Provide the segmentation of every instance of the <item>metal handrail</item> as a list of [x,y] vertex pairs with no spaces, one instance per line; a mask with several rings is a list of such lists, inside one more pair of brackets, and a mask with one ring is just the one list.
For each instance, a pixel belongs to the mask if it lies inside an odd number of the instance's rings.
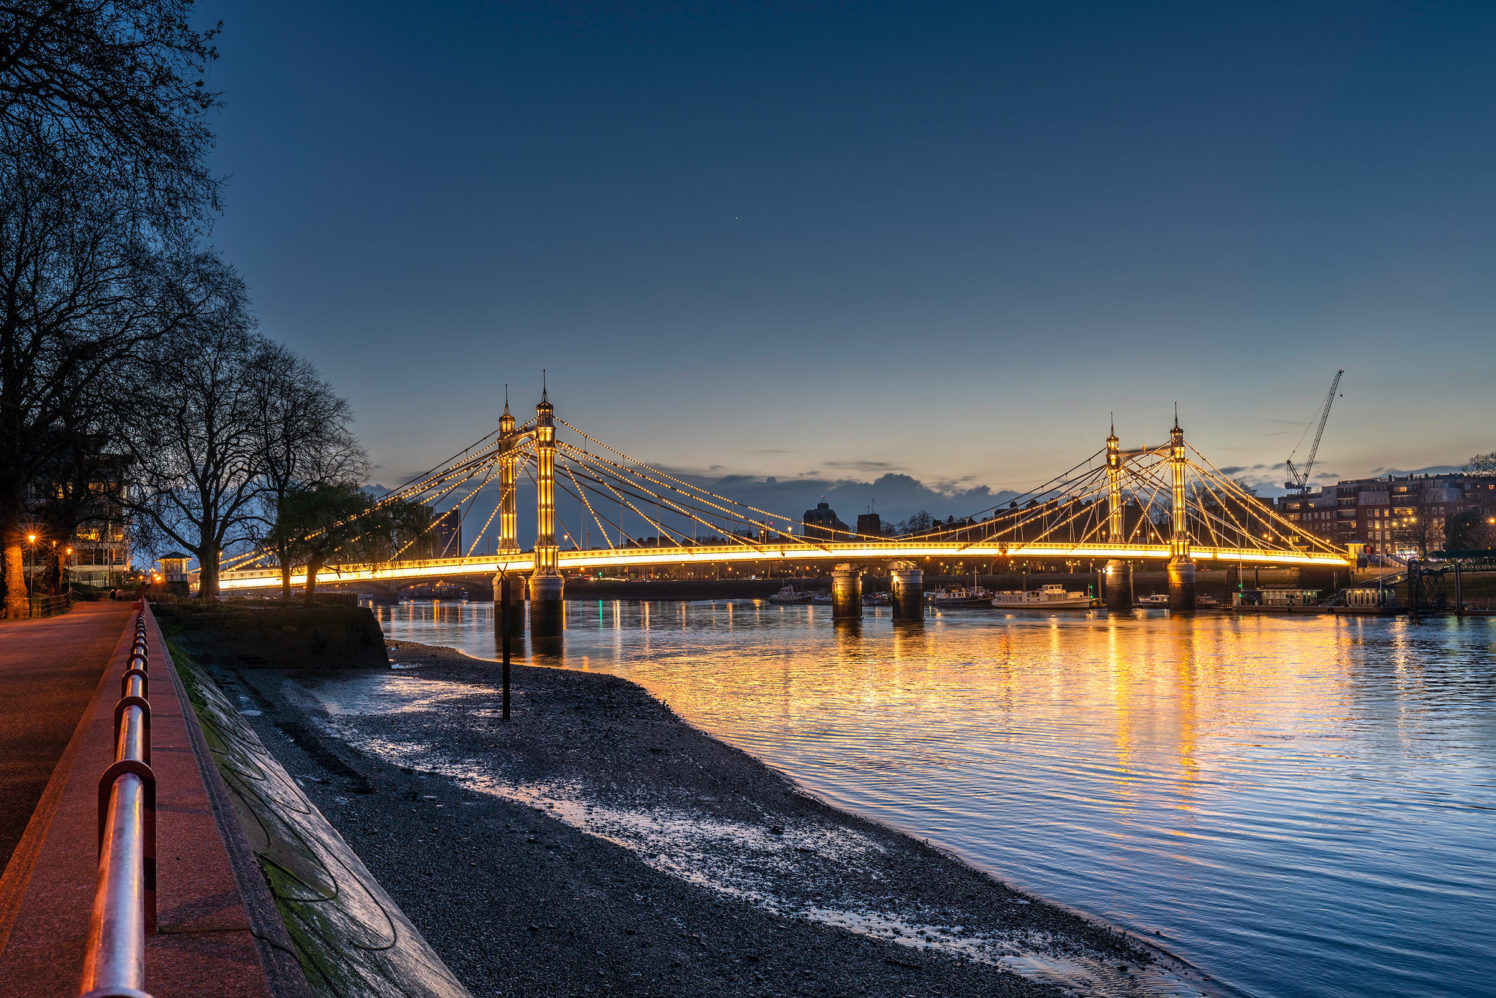
[[156,929],[156,809],[155,776],[150,767],[150,706],[148,700],[149,641],[143,600],[137,613],[134,639],[114,716],[115,761],[104,771],[99,784],[99,866],[80,993],[83,998],[151,998],[144,990],[146,936]]

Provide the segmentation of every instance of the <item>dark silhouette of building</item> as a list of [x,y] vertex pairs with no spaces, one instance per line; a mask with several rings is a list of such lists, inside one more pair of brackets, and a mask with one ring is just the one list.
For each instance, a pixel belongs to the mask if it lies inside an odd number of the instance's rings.
[[441,558],[459,557],[465,554],[462,539],[461,510],[457,507],[453,507],[438,515],[435,522],[434,529],[436,541],[436,557]]
[[813,509],[804,511],[803,519],[805,526],[803,536],[808,539],[836,540],[845,538],[849,530],[848,525],[839,519],[833,509],[823,500]]
[[872,512],[859,514],[857,521],[856,532],[861,535],[877,537],[882,535],[882,526],[879,514]]

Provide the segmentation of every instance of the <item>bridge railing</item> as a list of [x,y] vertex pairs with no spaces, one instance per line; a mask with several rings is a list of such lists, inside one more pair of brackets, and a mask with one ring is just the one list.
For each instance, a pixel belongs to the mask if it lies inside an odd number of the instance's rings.
[[127,667],[121,681],[121,696],[114,710],[115,759],[100,778],[98,820],[99,866],[80,992],[83,998],[145,998],[145,937],[156,929],[156,837],[155,776],[150,767],[149,644],[144,601],[135,617],[134,635]]

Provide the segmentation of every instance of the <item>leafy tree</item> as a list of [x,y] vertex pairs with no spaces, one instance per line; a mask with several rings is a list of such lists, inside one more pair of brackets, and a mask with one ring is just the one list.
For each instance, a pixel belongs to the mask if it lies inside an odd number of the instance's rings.
[[1467,510],[1456,514],[1449,515],[1444,522],[1444,548],[1451,551],[1484,549],[1490,546],[1487,518],[1481,510]]
[[331,483],[305,487],[293,487],[278,503],[276,520],[268,539],[290,559],[306,567],[305,601],[313,605],[318,574],[334,560],[356,563],[375,563],[386,560],[406,542],[418,537],[423,525],[428,529],[432,521],[428,508],[405,502],[378,503],[355,485]]

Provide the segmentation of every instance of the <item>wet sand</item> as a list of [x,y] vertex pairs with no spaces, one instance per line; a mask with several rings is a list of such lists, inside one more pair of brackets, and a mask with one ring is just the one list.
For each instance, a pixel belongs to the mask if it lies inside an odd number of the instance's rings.
[[499,719],[498,667],[446,649],[391,641],[392,673],[212,672],[222,688],[248,710],[258,733],[464,983],[478,995],[870,995],[874,996],[1191,995],[1220,993],[1208,980],[1156,947],[1009,887],[920,841],[818,802],[768,766],[688,725],[636,684],[612,676],[515,665],[512,721]]

